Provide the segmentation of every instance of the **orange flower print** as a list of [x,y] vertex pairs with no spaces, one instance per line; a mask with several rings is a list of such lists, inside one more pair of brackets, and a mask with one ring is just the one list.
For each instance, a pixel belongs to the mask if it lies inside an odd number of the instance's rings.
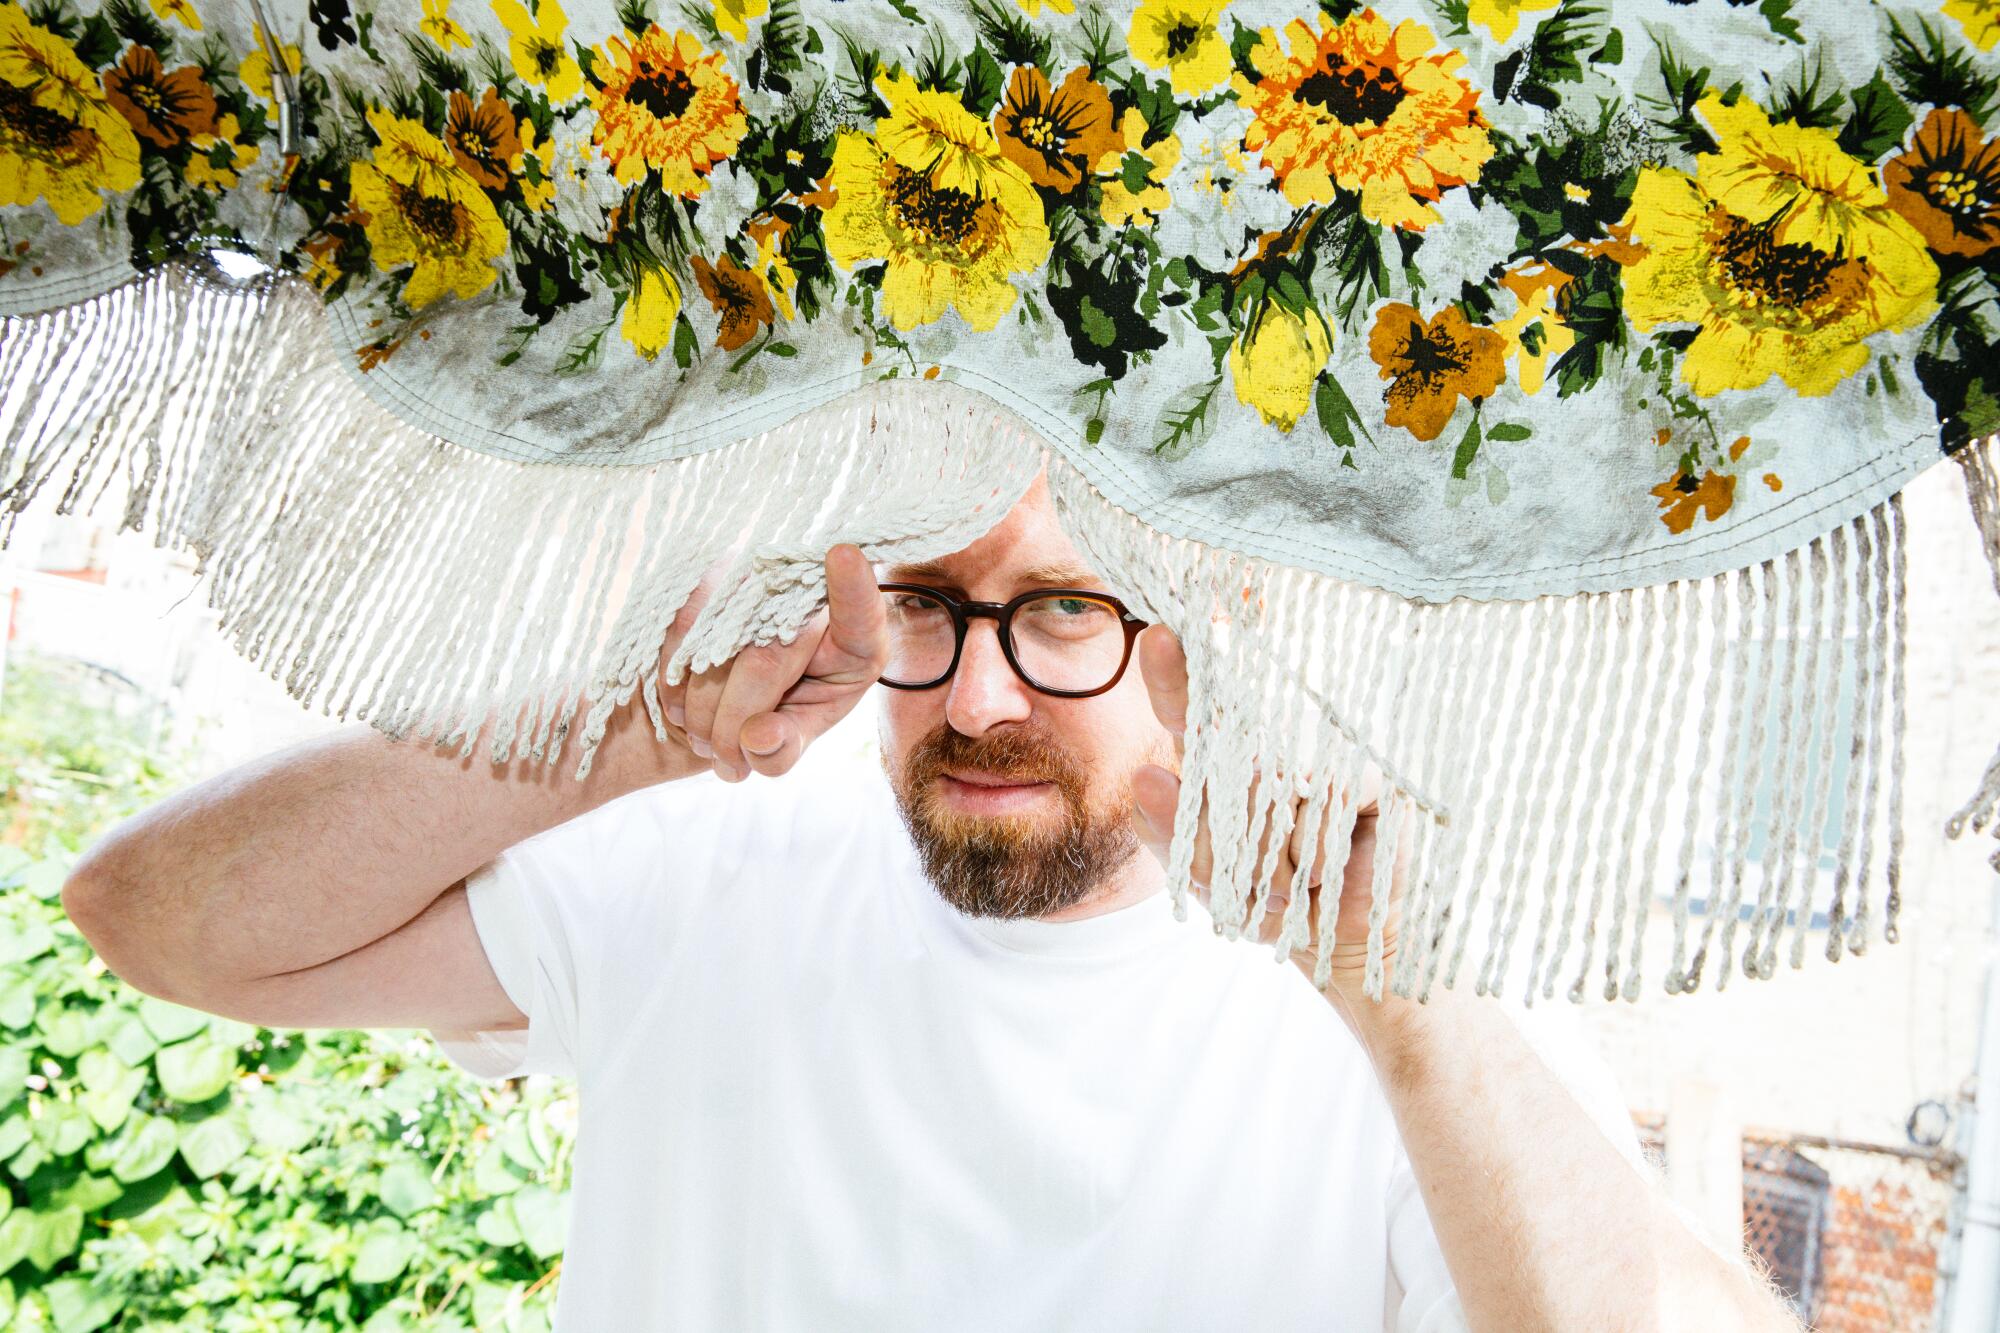
[[500,100],[495,89],[490,86],[476,105],[463,90],[450,93],[444,139],[458,165],[481,186],[497,191],[506,188],[509,164],[523,152],[512,108]]
[[1493,150],[1478,90],[1455,74],[1466,58],[1454,49],[1434,50],[1431,31],[1409,19],[1392,26],[1370,7],[1334,26],[1319,16],[1317,28],[1298,18],[1284,28],[1285,45],[1267,28],[1247,56],[1258,80],[1232,76],[1239,101],[1256,116],[1242,142],[1269,165],[1292,206],[1333,202],[1337,188],[1359,193],[1362,213],[1373,222],[1418,231],[1441,217],[1433,206],[1446,189],[1474,183]]
[[218,111],[213,93],[196,67],[187,65],[166,73],[155,51],[139,45],[127,48],[119,65],[105,72],[103,80],[106,99],[121,113],[137,135],[162,150],[176,147],[199,135],[215,133]]
[[760,329],[771,324],[774,317],[773,304],[763,281],[755,271],[744,268],[725,253],[713,267],[700,255],[693,256],[691,262],[699,287],[719,316],[720,324],[716,342],[721,349],[733,351],[747,344]]
[[659,172],[662,185],[670,192],[690,199],[706,190],[711,169],[734,153],[748,127],[736,84],[721,53],[706,53],[696,38],[684,32],[667,33],[656,24],[631,42],[615,35],[597,52],[603,86],[592,95],[598,119],[593,135],[621,184],[637,184],[651,167]]
[[1660,519],[1672,534],[1679,535],[1688,531],[1699,513],[1713,523],[1723,517],[1732,506],[1736,477],[1710,470],[1698,481],[1688,472],[1678,472],[1675,477],[1652,488],[1650,493],[1657,498],[1661,508]]
[[1107,91],[1090,77],[1086,67],[1075,68],[1054,91],[1042,71],[1030,65],[1016,67],[1004,97],[994,114],[994,131],[1002,154],[1020,166],[1035,184],[1064,191],[1074,189],[1100,157],[1123,147]]
[[1460,397],[1476,400],[1492,395],[1505,375],[1506,338],[1492,329],[1472,325],[1457,306],[1447,306],[1428,321],[1411,305],[1392,302],[1380,308],[1369,336],[1369,353],[1380,369],[1380,377],[1391,381],[1385,393],[1387,423],[1407,429],[1421,441],[1435,440],[1447,425]]
[[2000,137],[1982,138],[1980,125],[1958,108],[1933,108],[1906,151],[1884,163],[1880,172],[1889,207],[1911,224],[1935,254],[1977,258],[2000,246]]

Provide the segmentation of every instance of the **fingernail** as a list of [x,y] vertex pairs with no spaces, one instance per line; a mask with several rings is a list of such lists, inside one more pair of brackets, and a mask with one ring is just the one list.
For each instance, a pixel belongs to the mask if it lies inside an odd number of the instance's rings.
[[713,754],[712,748],[705,739],[693,736],[690,740],[690,746],[699,757],[712,758]]
[[1134,812],[1141,836],[1148,841],[1159,841],[1159,830],[1146,810],[1135,802],[1134,807]]
[[677,727],[684,724],[685,717],[684,708],[677,704],[669,704],[666,710],[666,714],[670,722]]
[[739,781],[743,775],[741,771],[730,765],[723,763],[718,763],[715,767],[715,773],[725,781],[733,783]]
[[742,747],[751,753],[762,756],[775,753],[781,746],[782,742],[775,743],[768,747],[762,747],[745,741]]

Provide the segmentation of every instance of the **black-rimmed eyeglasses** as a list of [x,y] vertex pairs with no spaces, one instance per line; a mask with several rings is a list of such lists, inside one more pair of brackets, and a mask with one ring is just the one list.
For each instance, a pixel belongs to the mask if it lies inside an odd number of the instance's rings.
[[881,583],[891,657],[880,683],[895,689],[928,689],[946,683],[958,665],[971,618],[994,618],[1004,656],[1015,673],[1032,688],[1057,697],[1080,698],[1101,694],[1117,684],[1128,664],[1134,639],[1146,625],[1109,594],[1081,589],[1035,589],[1003,603],[968,601],[920,584]]

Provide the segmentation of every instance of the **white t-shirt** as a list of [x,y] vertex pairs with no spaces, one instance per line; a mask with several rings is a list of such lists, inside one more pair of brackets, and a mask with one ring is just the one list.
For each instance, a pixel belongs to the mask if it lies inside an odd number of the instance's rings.
[[[568,1235],[555,1322],[563,1333],[665,1330],[1357,1330],[1440,1333],[1466,1325],[1386,1102],[1358,1042],[1306,978],[1267,946],[1219,938],[1197,902],[1176,922],[1166,895],[1076,923],[971,919],[945,904],[925,878],[879,769],[801,769],[732,786],[706,775],[636,793],[514,847],[468,881],[471,915],[500,982],[529,1019],[526,1030],[431,1033],[450,1060],[482,1079],[548,1072],[577,1080],[579,1115]],[[1637,1161],[1637,1140],[1605,1065],[1575,1040],[1556,1044],[1524,1028],[1605,1130]]]

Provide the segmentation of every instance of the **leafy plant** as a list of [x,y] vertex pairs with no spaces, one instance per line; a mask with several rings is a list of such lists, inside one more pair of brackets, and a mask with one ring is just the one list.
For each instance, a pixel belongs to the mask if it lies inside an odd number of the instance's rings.
[[573,1103],[546,1080],[480,1084],[441,1060],[427,1038],[406,1033],[264,1030],[143,996],[108,970],[62,913],[59,893],[75,848],[116,818],[169,788],[183,765],[156,757],[155,719],[142,708],[122,716],[77,667],[15,661],[0,699],[0,1065],[0,1328],[31,1330],[467,1330],[544,1333],[549,1323],[565,1230]]

